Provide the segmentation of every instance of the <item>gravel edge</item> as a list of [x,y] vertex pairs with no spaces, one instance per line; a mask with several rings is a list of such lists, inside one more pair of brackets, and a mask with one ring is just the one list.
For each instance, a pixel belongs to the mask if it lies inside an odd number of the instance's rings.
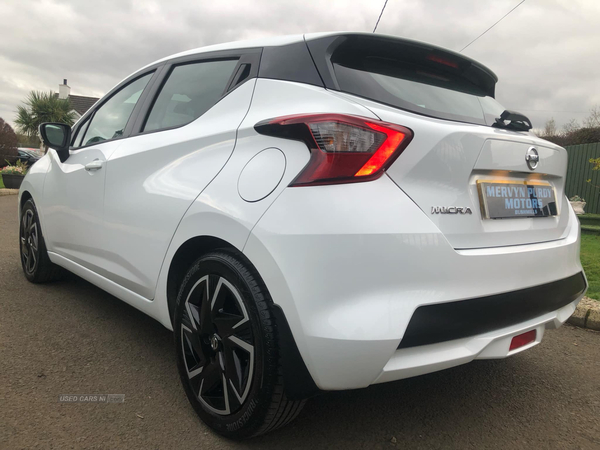
[[19,191],[18,189],[9,189],[3,188],[1,189],[0,190],[0,196],[12,195],[16,195],[20,192]]
[[574,313],[568,320],[568,322],[579,327],[600,331],[600,302],[586,297],[584,297],[579,303]]

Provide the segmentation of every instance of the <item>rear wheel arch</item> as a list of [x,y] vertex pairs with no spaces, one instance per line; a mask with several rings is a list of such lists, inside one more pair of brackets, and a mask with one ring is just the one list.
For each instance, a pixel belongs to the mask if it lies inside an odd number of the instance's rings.
[[189,268],[198,258],[207,253],[217,250],[226,250],[235,251],[242,254],[237,248],[225,240],[212,236],[205,235],[191,238],[184,242],[176,251],[171,261],[167,277],[167,286],[166,290],[168,307],[171,324],[173,324],[173,320],[177,295],[186,273]]
[[[253,267],[260,277],[260,272],[252,263],[242,251],[232,244],[222,239],[212,236],[207,235],[190,238],[179,247],[170,263],[167,279],[167,300],[170,320],[174,328],[174,316],[179,290],[187,272],[193,263],[199,258],[206,254],[217,250],[224,251],[231,254]],[[273,299],[273,308],[272,312],[276,321],[282,353],[281,362],[286,395],[289,399],[296,400],[312,397],[320,392],[308,370],[298,348],[282,308]]]
[[23,194],[22,192],[21,197],[19,207],[19,211],[21,211],[26,202],[30,199],[35,202],[33,199],[33,198],[29,191],[23,191]]

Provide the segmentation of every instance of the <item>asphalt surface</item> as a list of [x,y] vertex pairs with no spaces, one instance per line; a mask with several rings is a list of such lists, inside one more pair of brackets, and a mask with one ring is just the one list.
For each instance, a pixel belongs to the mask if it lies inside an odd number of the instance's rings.
[[[329,393],[312,399],[294,423],[267,436],[237,444],[214,434],[195,417],[178,380],[171,333],[153,320],[92,285],[76,277],[48,285],[31,285],[23,277],[18,257],[17,196],[0,197],[0,449],[37,448],[186,449],[233,448],[309,448],[313,450],[322,448],[505,449],[600,449],[600,333],[567,326],[547,332],[543,344],[506,360],[480,361],[425,376],[354,391]],[[125,394],[125,403],[59,403],[60,394]]]

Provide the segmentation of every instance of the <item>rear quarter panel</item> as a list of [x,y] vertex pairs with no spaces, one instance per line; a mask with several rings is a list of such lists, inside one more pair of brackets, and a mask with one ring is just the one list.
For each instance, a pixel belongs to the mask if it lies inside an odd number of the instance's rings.
[[[223,169],[218,175],[193,203],[181,221],[169,247],[160,277],[156,297],[162,304],[167,305],[166,297],[168,269],[177,250],[188,240],[198,236],[210,236],[219,238],[229,243],[239,250],[243,251],[251,231],[262,216],[281,193],[291,182],[309,161],[310,153],[305,143],[260,135],[254,129],[254,125],[262,120],[291,114],[329,112],[374,117],[367,109],[357,104],[340,98],[321,88],[305,84],[258,78],[250,109],[238,130],[236,145],[232,155]],[[238,181],[243,170],[251,159],[259,153],[268,148],[277,148],[285,155],[285,170],[279,182],[267,196],[257,201],[247,201],[242,198],[238,190]],[[170,320],[165,309],[163,323],[170,328]],[[261,182],[259,170],[255,174],[257,183]],[[244,181],[252,184],[252,179]]]

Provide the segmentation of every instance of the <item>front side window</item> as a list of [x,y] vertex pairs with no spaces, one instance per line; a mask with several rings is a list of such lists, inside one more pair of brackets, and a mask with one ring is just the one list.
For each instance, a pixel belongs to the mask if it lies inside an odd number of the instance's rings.
[[82,142],[85,135],[85,132],[89,123],[89,118],[79,125],[77,130],[72,140],[72,147],[78,148],[77,147],[82,147]]
[[[131,114],[144,89],[152,76],[152,72],[130,83],[115,94],[95,112],[87,129],[84,136],[77,142],[78,146],[85,146],[116,138],[121,137]],[[81,130],[83,131],[84,124]]]
[[175,66],[163,86],[150,112],[143,131],[153,131],[181,126],[191,122],[199,117],[217,103],[222,96],[232,73],[238,63],[236,59],[229,60],[209,61]]

